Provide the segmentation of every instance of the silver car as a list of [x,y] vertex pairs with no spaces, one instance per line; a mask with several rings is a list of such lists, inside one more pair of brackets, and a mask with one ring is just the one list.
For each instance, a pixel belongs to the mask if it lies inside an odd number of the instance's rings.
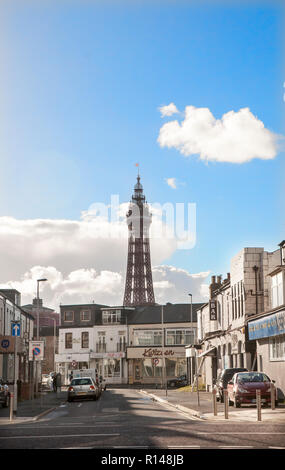
[[98,399],[100,395],[100,390],[98,386],[94,380],[90,377],[81,377],[72,379],[70,384],[68,388],[68,401],[71,402],[76,398],[90,398],[94,400]]

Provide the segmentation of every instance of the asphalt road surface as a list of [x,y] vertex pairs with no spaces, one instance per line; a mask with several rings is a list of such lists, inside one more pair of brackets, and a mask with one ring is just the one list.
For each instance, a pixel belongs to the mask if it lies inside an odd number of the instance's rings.
[[100,448],[115,449],[120,448],[151,449],[239,449],[273,449],[285,448],[285,424],[257,423],[228,423],[204,421],[188,416],[182,412],[153,401],[136,390],[126,389],[110,389],[103,393],[99,401],[76,401],[71,403],[65,402],[57,409],[36,422],[24,424],[0,425],[0,449],[65,449]]

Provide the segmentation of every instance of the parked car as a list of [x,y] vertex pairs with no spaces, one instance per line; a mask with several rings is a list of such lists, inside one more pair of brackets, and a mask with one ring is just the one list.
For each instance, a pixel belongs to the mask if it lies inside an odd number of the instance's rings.
[[186,386],[187,384],[187,377],[185,374],[173,379],[171,379],[167,381],[167,386],[168,388],[172,388]]
[[71,402],[76,398],[90,398],[96,401],[99,397],[101,392],[99,387],[96,383],[94,379],[90,377],[81,377],[72,379],[69,387],[68,388],[68,401]]
[[0,378],[0,404],[2,404],[2,407],[9,407],[10,399],[10,394],[8,385]]
[[231,380],[235,373],[240,372],[245,372],[249,370],[245,368],[227,368],[222,370],[219,374],[217,379],[214,384],[214,389],[216,390],[216,394],[217,400],[223,403],[224,399],[223,391],[227,389],[227,385],[230,380]]
[[[264,405],[268,405],[271,401],[271,384],[276,382],[271,380],[266,374],[259,372],[243,372],[241,373],[236,373],[233,377],[229,382],[227,386],[229,400],[229,404],[239,408],[243,403],[250,404],[256,403],[256,391],[259,390],[261,391],[261,401]],[[276,390],[275,395],[276,397]]]

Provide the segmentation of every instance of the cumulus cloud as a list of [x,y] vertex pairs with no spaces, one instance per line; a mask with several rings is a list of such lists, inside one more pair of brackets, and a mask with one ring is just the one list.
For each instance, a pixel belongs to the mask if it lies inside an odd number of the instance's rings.
[[185,111],[184,120],[180,123],[176,120],[165,123],[160,130],[158,138],[158,142],[161,147],[175,148],[182,154],[186,156],[195,155],[200,155],[201,160],[236,163],[244,163],[256,158],[266,160],[276,158],[279,137],[264,126],[263,122],[253,115],[249,108],[243,108],[236,112],[230,111],[223,115],[221,119],[216,119],[208,108],[197,108],[193,106],[186,106]]
[[211,271],[192,274],[186,270],[172,266],[162,265],[153,267],[153,279],[156,298],[156,302],[161,303],[169,302],[174,303],[185,303],[189,302],[189,298],[188,293],[192,293],[193,297],[193,302],[202,302],[207,300],[208,296],[208,284],[206,281]]
[[[122,305],[124,292],[125,280],[125,275],[120,272],[103,270],[99,272],[94,269],[77,269],[65,275],[53,266],[34,266],[22,275],[19,280],[13,281],[1,284],[1,288],[16,288],[22,295],[22,305],[31,303],[32,299],[36,297],[36,281],[40,278],[47,278],[49,281],[40,284],[40,296],[44,301],[44,305],[59,311],[60,304],[65,304],[96,303],[106,305]],[[207,299],[208,287],[206,279],[210,273],[204,272],[196,274],[192,274],[185,270],[170,266],[155,266],[153,269],[153,279],[156,302],[161,303],[171,302],[174,303],[185,303],[189,302],[188,293],[193,293],[193,302],[202,302]]]
[[[127,256],[127,243],[128,231],[125,219],[127,205],[121,204],[118,211],[118,219],[113,220],[104,215],[103,210],[99,214],[97,205],[92,205],[89,210],[82,212],[80,220],[32,219],[22,220],[11,217],[0,217],[0,283],[12,279],[17,279],[34,265],[53,266],[65,275],[75,270],[83,268],[88,269],[94,268],[99,272],[103,270],[118,272],[125,268]],[[151,238],[152,259],[154,264],[158,264],[173,254],[177,247],[176,239],[164,238]],[[151,229],[158,234],[159,217],[154,213]]]
[[175,104],[173,103],[168,104],[170,105],[163,106],[159,108],[159,109],[161,113],[161,117],[167,117],[172,115],[175,114],[179,113],[179,112]]

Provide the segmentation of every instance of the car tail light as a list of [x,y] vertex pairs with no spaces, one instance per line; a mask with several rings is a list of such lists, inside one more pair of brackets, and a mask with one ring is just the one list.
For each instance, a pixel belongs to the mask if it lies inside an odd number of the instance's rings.
[[70,392],[74,391],[73,387],[69,387],[68,390]]
[[95,390],[95,388],[92,384],[90,387],[90,390]]

